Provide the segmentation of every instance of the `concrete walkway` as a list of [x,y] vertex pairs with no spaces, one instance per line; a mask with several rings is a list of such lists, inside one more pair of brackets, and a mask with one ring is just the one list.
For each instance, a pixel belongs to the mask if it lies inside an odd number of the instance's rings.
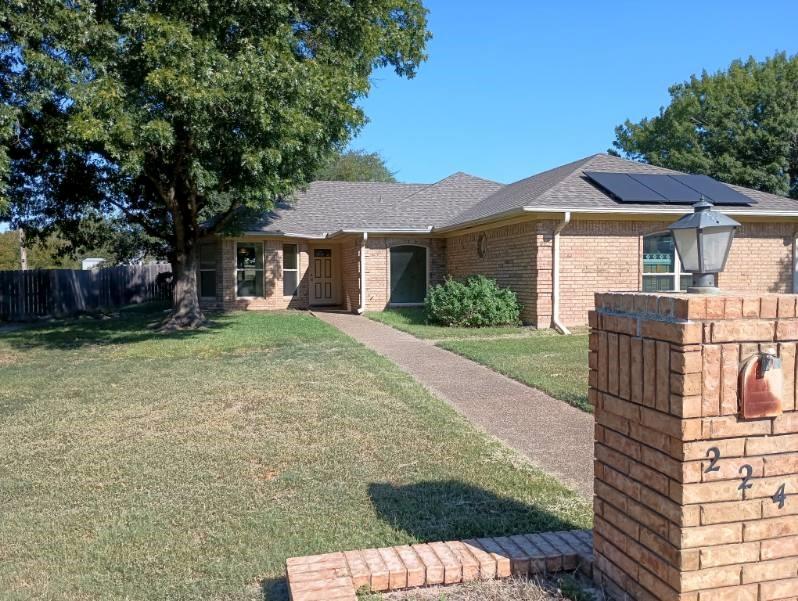
[[593,417],[565,403],[495,372],[479,364],[407,334],[360,316],[346,313],[316,312],[316,316],[394,362],[439,397],[447,401],[472,422],[524,454],[537,466],[589,498],[593,493]]

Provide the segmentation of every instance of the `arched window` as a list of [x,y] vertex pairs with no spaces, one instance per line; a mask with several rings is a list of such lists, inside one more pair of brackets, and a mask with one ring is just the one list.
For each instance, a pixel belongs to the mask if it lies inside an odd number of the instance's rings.
[[428,274],[427,269],[427,247],[412,245],[401,245],[390,248],[390,305],[413,305],[422,304],[426,295]]
[[643,237],[643,269],[642,288],[643,292],[674,291],[683,290],[692,285],[692,274],[684,272],[672,236],[669,232],[648,235]]

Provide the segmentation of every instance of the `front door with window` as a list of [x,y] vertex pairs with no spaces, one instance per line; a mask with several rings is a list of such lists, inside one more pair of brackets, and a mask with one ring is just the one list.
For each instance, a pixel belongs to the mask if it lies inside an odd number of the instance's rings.
[[311,304],[318,305],[333,305],[337,303],[335,291],[333,252],[331,248],[317,248],[313,250],[312,269],[313,283],[311,287]]

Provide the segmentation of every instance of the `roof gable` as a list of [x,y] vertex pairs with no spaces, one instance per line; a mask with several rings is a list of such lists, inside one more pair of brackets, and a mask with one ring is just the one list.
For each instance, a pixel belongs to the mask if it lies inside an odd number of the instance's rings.
[[431,185],[421,189],[408,196],[391,203],[375,217],[372,228],[421,228],[438,227],[444,225],[463,211],[501,188],[502,184],[461,172],[457,172]]

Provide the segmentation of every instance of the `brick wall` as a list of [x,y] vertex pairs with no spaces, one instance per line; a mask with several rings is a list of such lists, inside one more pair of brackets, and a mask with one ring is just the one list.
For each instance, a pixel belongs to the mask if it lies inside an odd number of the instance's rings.
[[[546,222],[527,221],[473,232],[447,239],[447,272],[457,279],[471,275],[480,274],[496,280],[500,286],[511,288],[517,294],[519,302],[523,305],[522,319],[528,323],[549,325],[551,314],[551,237]],[[486,237],[486,251],[483,257],[478,256],[478,238],[482,232]],[[544,291],[548,288],[548,300]]]
[[340,248],[341,258],[342,290],[342,305],[349,311],[356,311],[360,305],[360,251],[362,240],[358,238],[353,238],[342,243]]
[[438,238],[388,237],[369,236],[366,249],[367,255],[366,269],[367,287],[367,297],[366,306],[367,310],[382,310],[388,307],[390,299],[390,247],[409,244],[423,246],[428,249],[429,275],[429,284],[433,285],[442,282],[446,274],[446,241]]
[[560,317],[563,323],[570,326],[585,325],[588,311],[593,308],[594,293],[612,290],[634,291],[640,289],[642,266],[642,235],[665,230],[672,221],[659,223],[632,221],[574,221],[562,231],[560,238],[561,261],[560,278],[561,301],[560,306]]
[[737,230],[724,273],[719,274],[719,286],[732,290],[782,292],[792,292],[793,256],[792,246],[796,228],[792,223],[745,223]]
[[[382,310],[388,306],[390,294],[390,246],[417,243],[430,249],[430,284],[440,283],[448,273],[457,278],[478,273],[496,279],[500,285],[513,288],[524,308],[521,319],[539,327],[550,327],[552,307],[552,238],[557,222],[553,220],[533,220],[470,232],[446,239],[371,236],[367,243],[367,310]],[[561,320],[568,326],[585,325],[587,312],[593,309],[593,293],[613,290],[638,291],[642,283],[642,237],[647,234],[664,231],[673,220],[647,221],[573,220],[563,231],[560,238],[561,264],[560,270]],[[735,237],[726,269],[719,277],[720,287],[741,291],[792,292],[792,280],[794,224],[751,222],[743,224]],[[219,259],[216,302],[202,301],[207,307],[280,309],[289,307],[304,308],[308,307],[308,241],[300,241],[300,290],[296,298],[282,297],[282,239],[264,239],[265,299],[235,299],[235,239],[223,238],[218,241]],[[360,305],[359,238],[353,237],[337,246],[341,268],[341,302],[347,309],[354,310]],[[478,257],[477,239],[482,231],[487,237],[486,256]]]
[[[798,337],[795,295],[736,296],[649,295],[639,294],[596,294],[596,311],[590,314],[590,400],[595,405],[596,444],[594,544],[596,577],[618,597],[646,601],[794,600],[798,594],[798,416],[796,409],[796,344]],[[740,364],[758,351],[778,352],[784,377],[783,414],[775,418],[744,420],[739,417],[737,381]],[[775,496],[783,484],[787,495],[782,506]]]
[[[246,241],[262,243],[264,255],[264,298],[242,299],[236,298],[236,238],[219,238],[217,244],[217,296],[215,300],[201,299],[201,303],[204,307],[228,310],[237,309],[263,309],[261,310],[296,308],[302,309],[308,306],[309,249],[306,241],[261,238],[257,239],[253,238]],[[295,296],[283,296],[283,281],[282,266],[283,244],[296,243],[298,247],[298,290]]]
[[[561,258],[560,284],[561,292],[561,319],[568,326],[584,325],[587,313],[593,308],[594,292],[639,290],[642,284],[642,235],[665,231],[676,218],[662,222],[640,221],[574,221],[563,230],[560,240]],[[719,277],[719,285],[725,289],[746,292],[792,292],[792,240],[796,229],[792,223],[745,223],[736,234],[725,271]],[[545,291],[540,289],[539,294],[545,295]]]

